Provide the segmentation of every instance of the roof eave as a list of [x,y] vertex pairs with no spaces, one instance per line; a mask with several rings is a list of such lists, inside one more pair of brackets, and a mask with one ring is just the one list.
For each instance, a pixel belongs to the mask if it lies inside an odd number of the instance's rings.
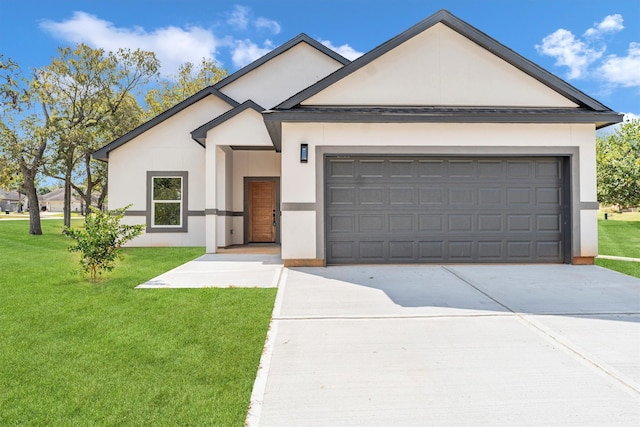
[[531,124],[565,124],[569,123],[594,124],[597,130],[623,121],[623,116],[610,110],[605,112],[597,112],[582,110],[573,112],[568,110],[543,112],[531,110],[512,111],[501,113],[489,110],[485,111],[474,109],[454,112],[448,111],[419,112],[413,113],[388,111],[384,112],[370,111],[351,111],[347,110],[323,112],[299,109],[300,110],[270,110],[263,112],[263,118],[277,152],[281,150],[282,136],[282,122],[333,123],[508,123]]
[[179,112],[210,95],[214,95],[233,107],[239,106],[239,103],[213,87],[212,85],[189,97],[150,120],[137,127],[119,138],[109,143],[92,153],[92,157],[95,159],[108,162],[109,152],[119,147],[168,119]]

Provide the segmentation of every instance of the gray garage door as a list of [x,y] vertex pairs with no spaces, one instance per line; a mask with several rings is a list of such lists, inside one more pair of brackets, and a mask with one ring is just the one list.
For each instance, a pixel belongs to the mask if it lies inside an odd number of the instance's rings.
[[328,264],[373,263],[396,263],[521,262],[528,263],[565,262],[567,215],[565,202],[568,198],[563,185],[563,159],[554,157],[492,158],[375,157],[327,157],[325,162],[326,258]]

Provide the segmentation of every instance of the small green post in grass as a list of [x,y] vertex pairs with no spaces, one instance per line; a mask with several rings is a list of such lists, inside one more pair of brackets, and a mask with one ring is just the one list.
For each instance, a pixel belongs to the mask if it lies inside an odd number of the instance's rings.
[[119,256],[119,251],[122,245],[141,234],[144,229],[144,225],[129,225],[120,223],[126,211],[131,205],[124,208],[105,212],[90,206],[91,212],[87,217],[81,229],[66,229],[66,234],[77,242],[69,248],[69,252],[81,252],[80,264],[92,282],[96,281],[98,276],[104,272],[113,270],[116,260]]

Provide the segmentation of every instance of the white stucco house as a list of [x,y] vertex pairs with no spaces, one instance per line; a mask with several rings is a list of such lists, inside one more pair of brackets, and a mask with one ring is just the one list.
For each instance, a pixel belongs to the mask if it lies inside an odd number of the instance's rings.
[[132,243],[139,246],[204,245],[211,254],[221,247],[256,242],[280,242],[283,261],[289,266],[364,263],[447,263],[451,262],[592,263],[597,250],[595,130],[622,121],[622,116],[443,9],[352,62],[303,34],[95,152],[93,157],[109,162],[109,199],[111,209],[134,203],[126,218],[130,223],[146,224],[146,233]]

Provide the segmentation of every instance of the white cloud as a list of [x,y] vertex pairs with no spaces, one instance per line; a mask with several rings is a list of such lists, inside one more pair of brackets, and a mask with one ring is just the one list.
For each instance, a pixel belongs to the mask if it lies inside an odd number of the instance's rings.
[[582,38],[575,36],[572,32],[565,29],[559,29],[543,38],[542,44],[535,46],[540,54],[555,57],[557,66],[566,66],[569,70],[567,74],[567,79],[587,78],[600,79],[611,87],[640,87],[640,42],[631,42],[626,56],[619,56],[614,54],[606,55],[607,46],[603,40],[605,35],[618,32],[624,29],[623,18],[621,14],[607,15],[602,21],[585,31]]
[[606,16],[602,21],[586,31],[583,35],[590,37],[597,37],[604,33],[611,33],[620,31],[624,28],[622,15],[617,14]]
[[624,115],[624,121],[627,121],[636,120],[640,119],[640,114],[633,113],[629,112],[625,113],[623,113]]
[[333,50],[349,60],[353,60],[363,55],[363,53],[356,50],[347,44],[344,44],[340,46],[334,46],[331,41],[327,40],[319,40],[321,44]]
[[253,19],[251,10],[249,7],[236,5],[230,13],[226,22],[236,30],[244,31],[248,29],[250,25],[259,30],[266,30],[274,34],[279,34],[281,31],[281,27],[278,22],[264,17],[260,17]]
[[565,29],[559,29],[547,36],[542,40],[542,44],[535,46],[539,53],[556,58],[556,65],[569,67],[569,72],[567,77],[571,79],[583,77],[589,65],[601,57],[604,51],[590,48],[588,44],[576,38],[573,33]]
[[116,27],[113,23],[84,12],[75,12],[71,18],[60,22],[44,21],[40,24],[41,28],[60,39],[76,43],[84,43],[96,48],[101,48],[107,51],[116,51],[120,48],[138,49],[153,51],[161,62],[163,75],[170,75],[176,72],[180,64],[188,61],[196,63],[203,58],[215,58],[218,47],[224,44],[223,40],[218,40],[211,32],[199,27],[182,28],[171,26],[154,30],[149,32],[140,27],[125,28]]
[[265,41],[264,46],[260,47],[248,39],[243,40],[237,40],[234,42],[234,46],[232,50],[232,60],[235,66],[242,67],[265,55],[272,50],[274,46],[269,40]]
[[244,30],[248,27],[250,10],[248,7],[236,5],[231,13],[229,19],[228,17],[227,23],[234,27],[238,29]]
[[630,43],[627,56],[619,57],[615,55],[608,56],[604,59],[603,64],[598,68],[607,82],[624,87],[640,87],[640,43],[633,42]]
[[273,34],[279,34],[281,31],[281,25],[276,21],[261,17],[256,19],[254,23],[255,27],[259,29],[265,29],[269,31]]

